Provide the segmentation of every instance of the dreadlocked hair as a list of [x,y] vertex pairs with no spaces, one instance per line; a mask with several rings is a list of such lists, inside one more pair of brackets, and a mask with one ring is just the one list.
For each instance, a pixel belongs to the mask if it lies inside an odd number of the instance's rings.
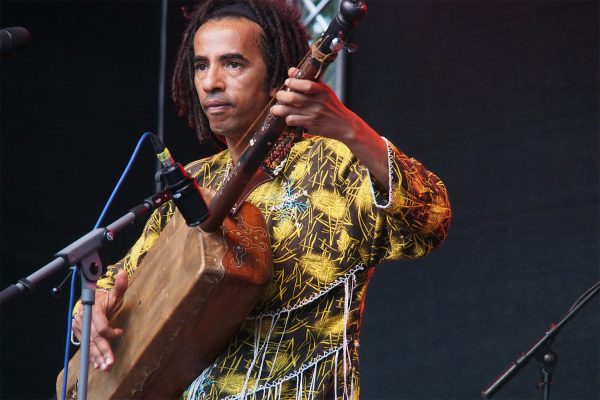
[[[190,128],[195,128],[200,143],[210,141],[220,147],[224,146],[223,141],[218,139],[211,130],[207,119],[202,109],[194,84],[194,55],[193,42],[195,34],[201,25],[211,20],[231,17],[248,18],[244,13],[236,11],[235,4],[242,4],[253,12],[256,22],[263,30],[259,43],[263,58],[267,68],[265,87],[266,91],[281,86],[287,77],[287,69],[298,64],[308,51],[308,35],[300,20],[299,13],[289,0],[206,0],[195,6],[191,11],[183,10],[187,23],[182,42],[178,52],[172,83],[172,98],[179,115],[187,117]],[[223,8],[227,9],[219,12]]]

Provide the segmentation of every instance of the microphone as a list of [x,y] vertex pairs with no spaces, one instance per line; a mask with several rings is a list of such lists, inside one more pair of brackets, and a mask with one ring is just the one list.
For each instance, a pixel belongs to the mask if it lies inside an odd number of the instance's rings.
[[31,36],[29,32],[25,28],[21,27],[8,27],[10,28],[0,29],[0,55],[4,56],[8,56],[13,54],[22,48],[28,45],[31,41]]
[[193,227],[198,225],[208,218],[209,212],[196,180],[190,176],[180,163],[175,162],[169,151],[157,135],[152,134],[151,139],[152,145],[159,161],[163,167],[160,175],[166,184],[166,188],[170,191],[173,200],[177,208],[184,218],[188,226]]

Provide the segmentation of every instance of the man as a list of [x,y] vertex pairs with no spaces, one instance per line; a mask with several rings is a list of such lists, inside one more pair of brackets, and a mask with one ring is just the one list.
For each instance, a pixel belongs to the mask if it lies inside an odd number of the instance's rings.
[[[212,366],[205,369],[182,396],[189,399],[208,398],[359,398],[358,345],[363,301],[373,267],[384,259],[414,258],[424,256],[444,240],[450,220],[450,210],[444,185],[437,177],[393,146],[342,104],[325,84],[292,78],[297,71],[286,67],[297,64],[306,51],[306,35],[295,12],[286,0],[207,0],[190,13],[173,80],[173,98],[180,111],[197,130],[200,140],[224,140],[227,150],[186,166],[203,186],[217,191],[249,142],[244,134],[273,94],[281,104],[271,107],[271,113],[284,118],[289,126],[301,126],[313,136],[298,137],[291,131],[282,135],[261,168],[267,179],[254,186],[245,200],[257,206],[266,219],[271,239],[275,274],[267,293]],[[112,267],[98,286],[111,291],[98,291],[92,326],[91,364],[106,371],[115,363],[109,341],[123,334],[119,327],[110,327],[106,316],[127,288],[127,272],[132,273],[175,211],[169,205],[152,216],[142,236],[124,260]],[[80,335],[81,317],[76,317],[73,324],[76,337]],[[277,91],[283,80],[290,91]]]

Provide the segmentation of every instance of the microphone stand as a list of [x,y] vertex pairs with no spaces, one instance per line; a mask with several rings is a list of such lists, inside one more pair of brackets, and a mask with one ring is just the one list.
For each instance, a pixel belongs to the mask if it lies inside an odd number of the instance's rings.
[[487,388],[481,392],[482,399],[489,399],[503,386],[523,367],[528,363],[531,358],[535,358],[540,365],[542,377],[538,386],[542,400],[549,400],[553,372],[558,360],[558,356],[551,346],[554,340],[560,331],[588,302],[600,292],[600,281],[585,292],[571,308],[562,320],[557,324],[551,324],[550,328],[541,339],[538,340],[526,353],[522,353],[520,357]]
[[4,304],[23,293],[32,293],[38,284],[54,273],[65,267],[76,265],[81,273],[82,285],[81,301],[83,308],[83,320],[81,344],[81,353],[78,380],[78,399],[86,400],[89,363],[89,352],[91,328],[92,307],[95,301],[96,282],[103,272],[103,268],[98,252],[105,244],[114,240],[115,234],[128,226],[148,212],[157,208],[172,198],[169,190],[165,189],[147,198],[140,204],[133,208],[126,214],[105,228],[96,228],[58,252],[55,259],[27,277],[19,280],[16,284],[11,285],[0,292],[0,305]]

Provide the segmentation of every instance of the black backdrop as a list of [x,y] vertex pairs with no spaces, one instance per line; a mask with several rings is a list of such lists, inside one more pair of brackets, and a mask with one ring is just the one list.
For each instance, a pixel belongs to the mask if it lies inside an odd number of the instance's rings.
[[[557,322],[581,293],[599,279],[598,192],[598,118],[599,2],[568,1],[411,2],[370,0],[368,17],[352,36],[360,50],[348,61],[348,104],[380,132],[443,178],[449,189],[455,213],[448,241],[428,258],[414,262],[385,263],[379,267],[369,290],[364,319],[361,351],[362,397],[366,399],[473,399],[498,373],[539,338],[551,322]],[[32,32],[34,43],[17,56],[1,60],[1,287],[5,287],[49,261],[53,253],[91,229],[141,132],[156,129],[159,57],[160,1],[66,2],[1,1],[0,26],[22,25]],[[61,369],[66,299],[52,300],[47,291],[63,277],[56,276],[33,295],[1,308],[1,398],[47,398],[52,394],[56,372]],[[600,307],[596,298],[561,334],[553,346],[560,356],[552,395],[554,399],[600,399]],[[153,154],[145,147],[106,221],[113,220],[153,191]],[[167,100],[165,129],[167,143],[177,158],[185,163],[213,151],[200,146]],[[536,398],[537,366],[532,362],[496,398],[501,399]],[[178,1],[169,2],[168,71],[172,70],[174,55],[182,30]],[[115,261],[139,233],[139,226],[120,237],[119,244],[102,253],[106,262]]]

